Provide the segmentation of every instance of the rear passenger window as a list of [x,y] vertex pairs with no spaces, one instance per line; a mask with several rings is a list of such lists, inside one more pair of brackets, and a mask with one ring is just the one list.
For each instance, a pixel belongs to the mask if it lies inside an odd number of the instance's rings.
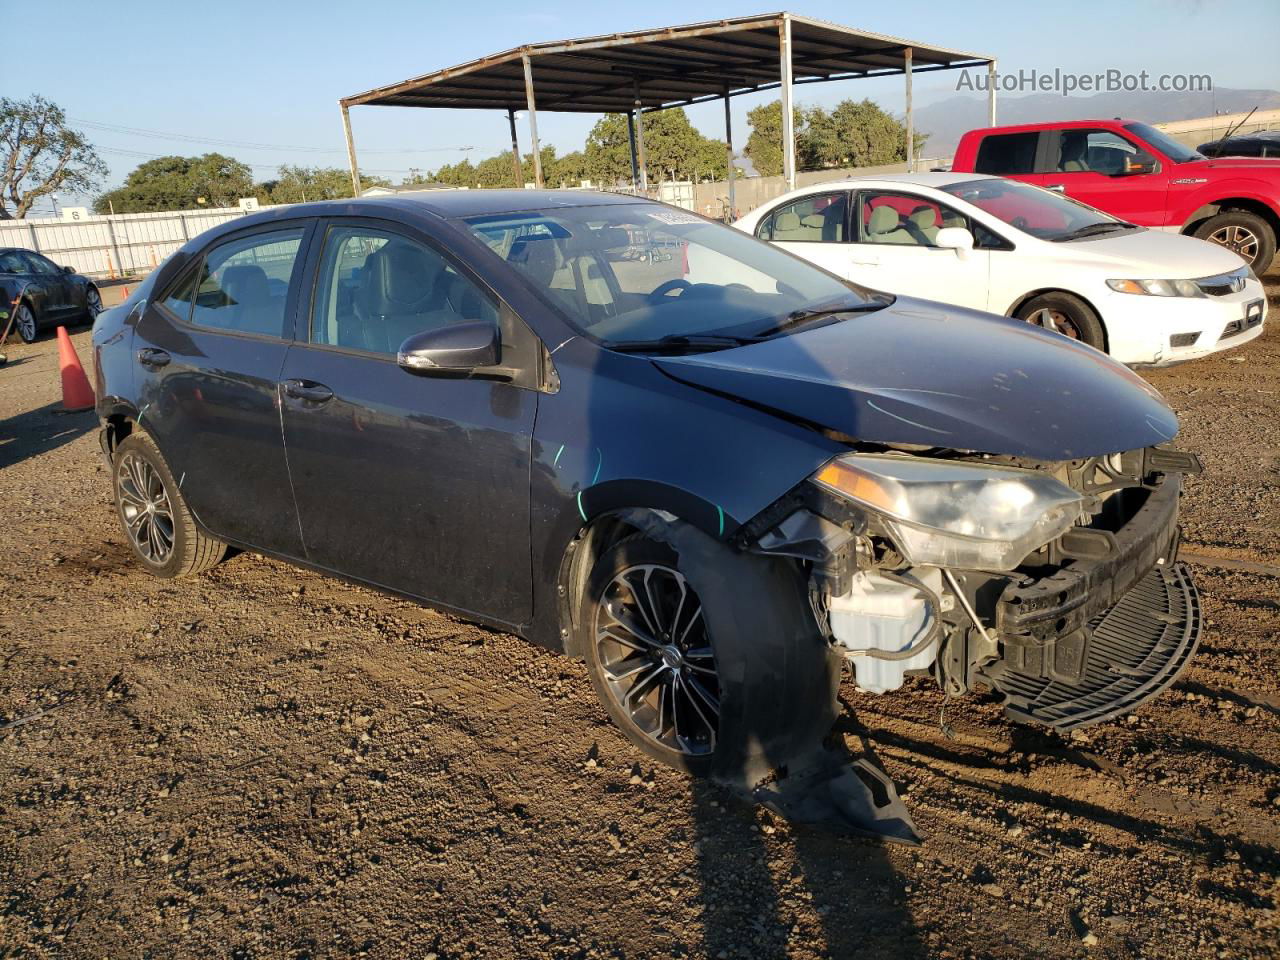
[[845,241],[845,215],[847,203],[845,192],[807,196],[775,209],[760,225],[756,234],[762,239],[780,242],[819,242],[836,243]]
[[366,227],[332,227],[326,236],[311,323],[311,342],[395,355],[404,341],[411,336],[444,326],[471,321],[484,321],[498,325],[498,309],[494,300],[429,247],[403,236]]
[[974,169],[978,173],[1000,175],[1035,173],[1036,154],[1039,136],[1038,132],[989,135],[983,138],[978,151]]
[[197,274],[197,283],[190,323],[203,327],[283,338],[285,334],[286,306],[291,279],[304,234],[304,227],[257,234],[228,241],[210,250]]

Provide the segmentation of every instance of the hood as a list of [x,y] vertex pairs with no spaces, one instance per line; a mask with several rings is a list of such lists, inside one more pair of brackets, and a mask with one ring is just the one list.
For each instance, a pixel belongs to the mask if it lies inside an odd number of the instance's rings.
[[1224,170],[1260,174],[1272,178],[1280,178],[1280,157],[1255,157],[1225,156],[1191,161],[1171,167],[1176,176],[1182,176],[1185,170]]
[[758,343],[711,353],[654,358],[653,363],[674,379],[866,441],[934,446],[1055,461],[1079,458],[1144,447],[1172,440],[1178,429],[1176,417],[1150,384],[1100,352],[1052,332],[1002,317],[901,297],[888,308]]
[[1199,279],[1237,270],[1246,265],[1244,260],[1226,247],[1193,237],[1147,229],[1060,243],[1049,244],[1055,253],[1080,265],[1107,266],[1109,279]]

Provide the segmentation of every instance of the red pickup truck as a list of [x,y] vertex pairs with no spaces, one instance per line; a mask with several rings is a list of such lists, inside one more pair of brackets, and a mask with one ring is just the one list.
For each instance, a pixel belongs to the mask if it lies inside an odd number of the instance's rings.
[[1134,224],[1188,234],[1230,247],[1242,256],[1260,277],[1271,266],[1280,233],[1280,158],[1205,157],[1149,125],[1129,120],[1117,119],[1019,125],[973,130],[962,136],[953,164],[953,171],[999,175],[1053,189]]

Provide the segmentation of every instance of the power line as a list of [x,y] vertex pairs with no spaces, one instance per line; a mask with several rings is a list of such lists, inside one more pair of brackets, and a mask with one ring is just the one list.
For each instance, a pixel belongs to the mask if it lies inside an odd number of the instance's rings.
[[[102,152],[111,154],[144,159],[158,159],[169,155],[146,152],[123,148],[104,146],[95,147]],[[395,174],[411,172],[414,168],[372,168],[361,165],[360,171],[370,173],[388,173]],[[251,163],[238,161],[249,167],[255,169],[276,171],[282,166],[286,166],[290,164],[276,163]]]
[[[159,131],[81,119],[71,118],[71,122],[93,129],[142,137],[250,149],[263,149],[332,154],[346,153],[345,148],[327,148],[311,146],[276,144],[226,139]],[[398,149],[362,149],[360,153],[402,154],[409,153],[464,151],[474,149],[471,145],[428,148]]]

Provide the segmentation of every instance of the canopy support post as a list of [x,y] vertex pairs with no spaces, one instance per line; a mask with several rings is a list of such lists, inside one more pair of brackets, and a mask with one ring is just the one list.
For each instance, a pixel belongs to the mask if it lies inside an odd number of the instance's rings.
[[639,168],[640,187],[647,197],[648,192],[647,167],[647,159],[645,150],[643,125],[644,117],[640,95],[638,77],[633,77],[636,140]]
[[726,136],[728,168],[727,173],[728,201],[728,222],[732,222],[736,217],[735,178],[735,170],[731,120],[730,95],[729,87],[725,85],[724,92],[725,130]]
[[512,149],[514,182],[517,189],[522,188],[524,184],[523,170],[519,153],[515,111],[512,107],[507,109]]
[[628,110],[627,115],[629,149],[631,165],[631,178],[633,191],[639,191],[639,165],[637,149],[635,110]]
[[914,139],[913,116],[913,97],[912,88],[913,50],[909,46],[904,52],[905,104],[906,129],[905,133],[906,143],[906,172],[914,172]]
[[360,197],[362,188],[358,170],[357,159],[353,135],[349,117],[349,110],[346,104],[340,103],[341,112],[345,136],[354,197]]
[[996,60],[991,60],[988,65],[988,126],[995,126],[997,122],[997,69]]
[[527,106],[529,113],[531,145],[533,160],[535,184],[538,189],[542,189],[544,185],[536,120],[536,106],[530,58],[526,53],[522,57],[526,94]]
[[795,135],[793,109],[793,84],[791,30],[791,18],[784,15],[779,25],[779,36],[781,69],[782,123],[784,174],[788,191],[796,189],[796,168]]

